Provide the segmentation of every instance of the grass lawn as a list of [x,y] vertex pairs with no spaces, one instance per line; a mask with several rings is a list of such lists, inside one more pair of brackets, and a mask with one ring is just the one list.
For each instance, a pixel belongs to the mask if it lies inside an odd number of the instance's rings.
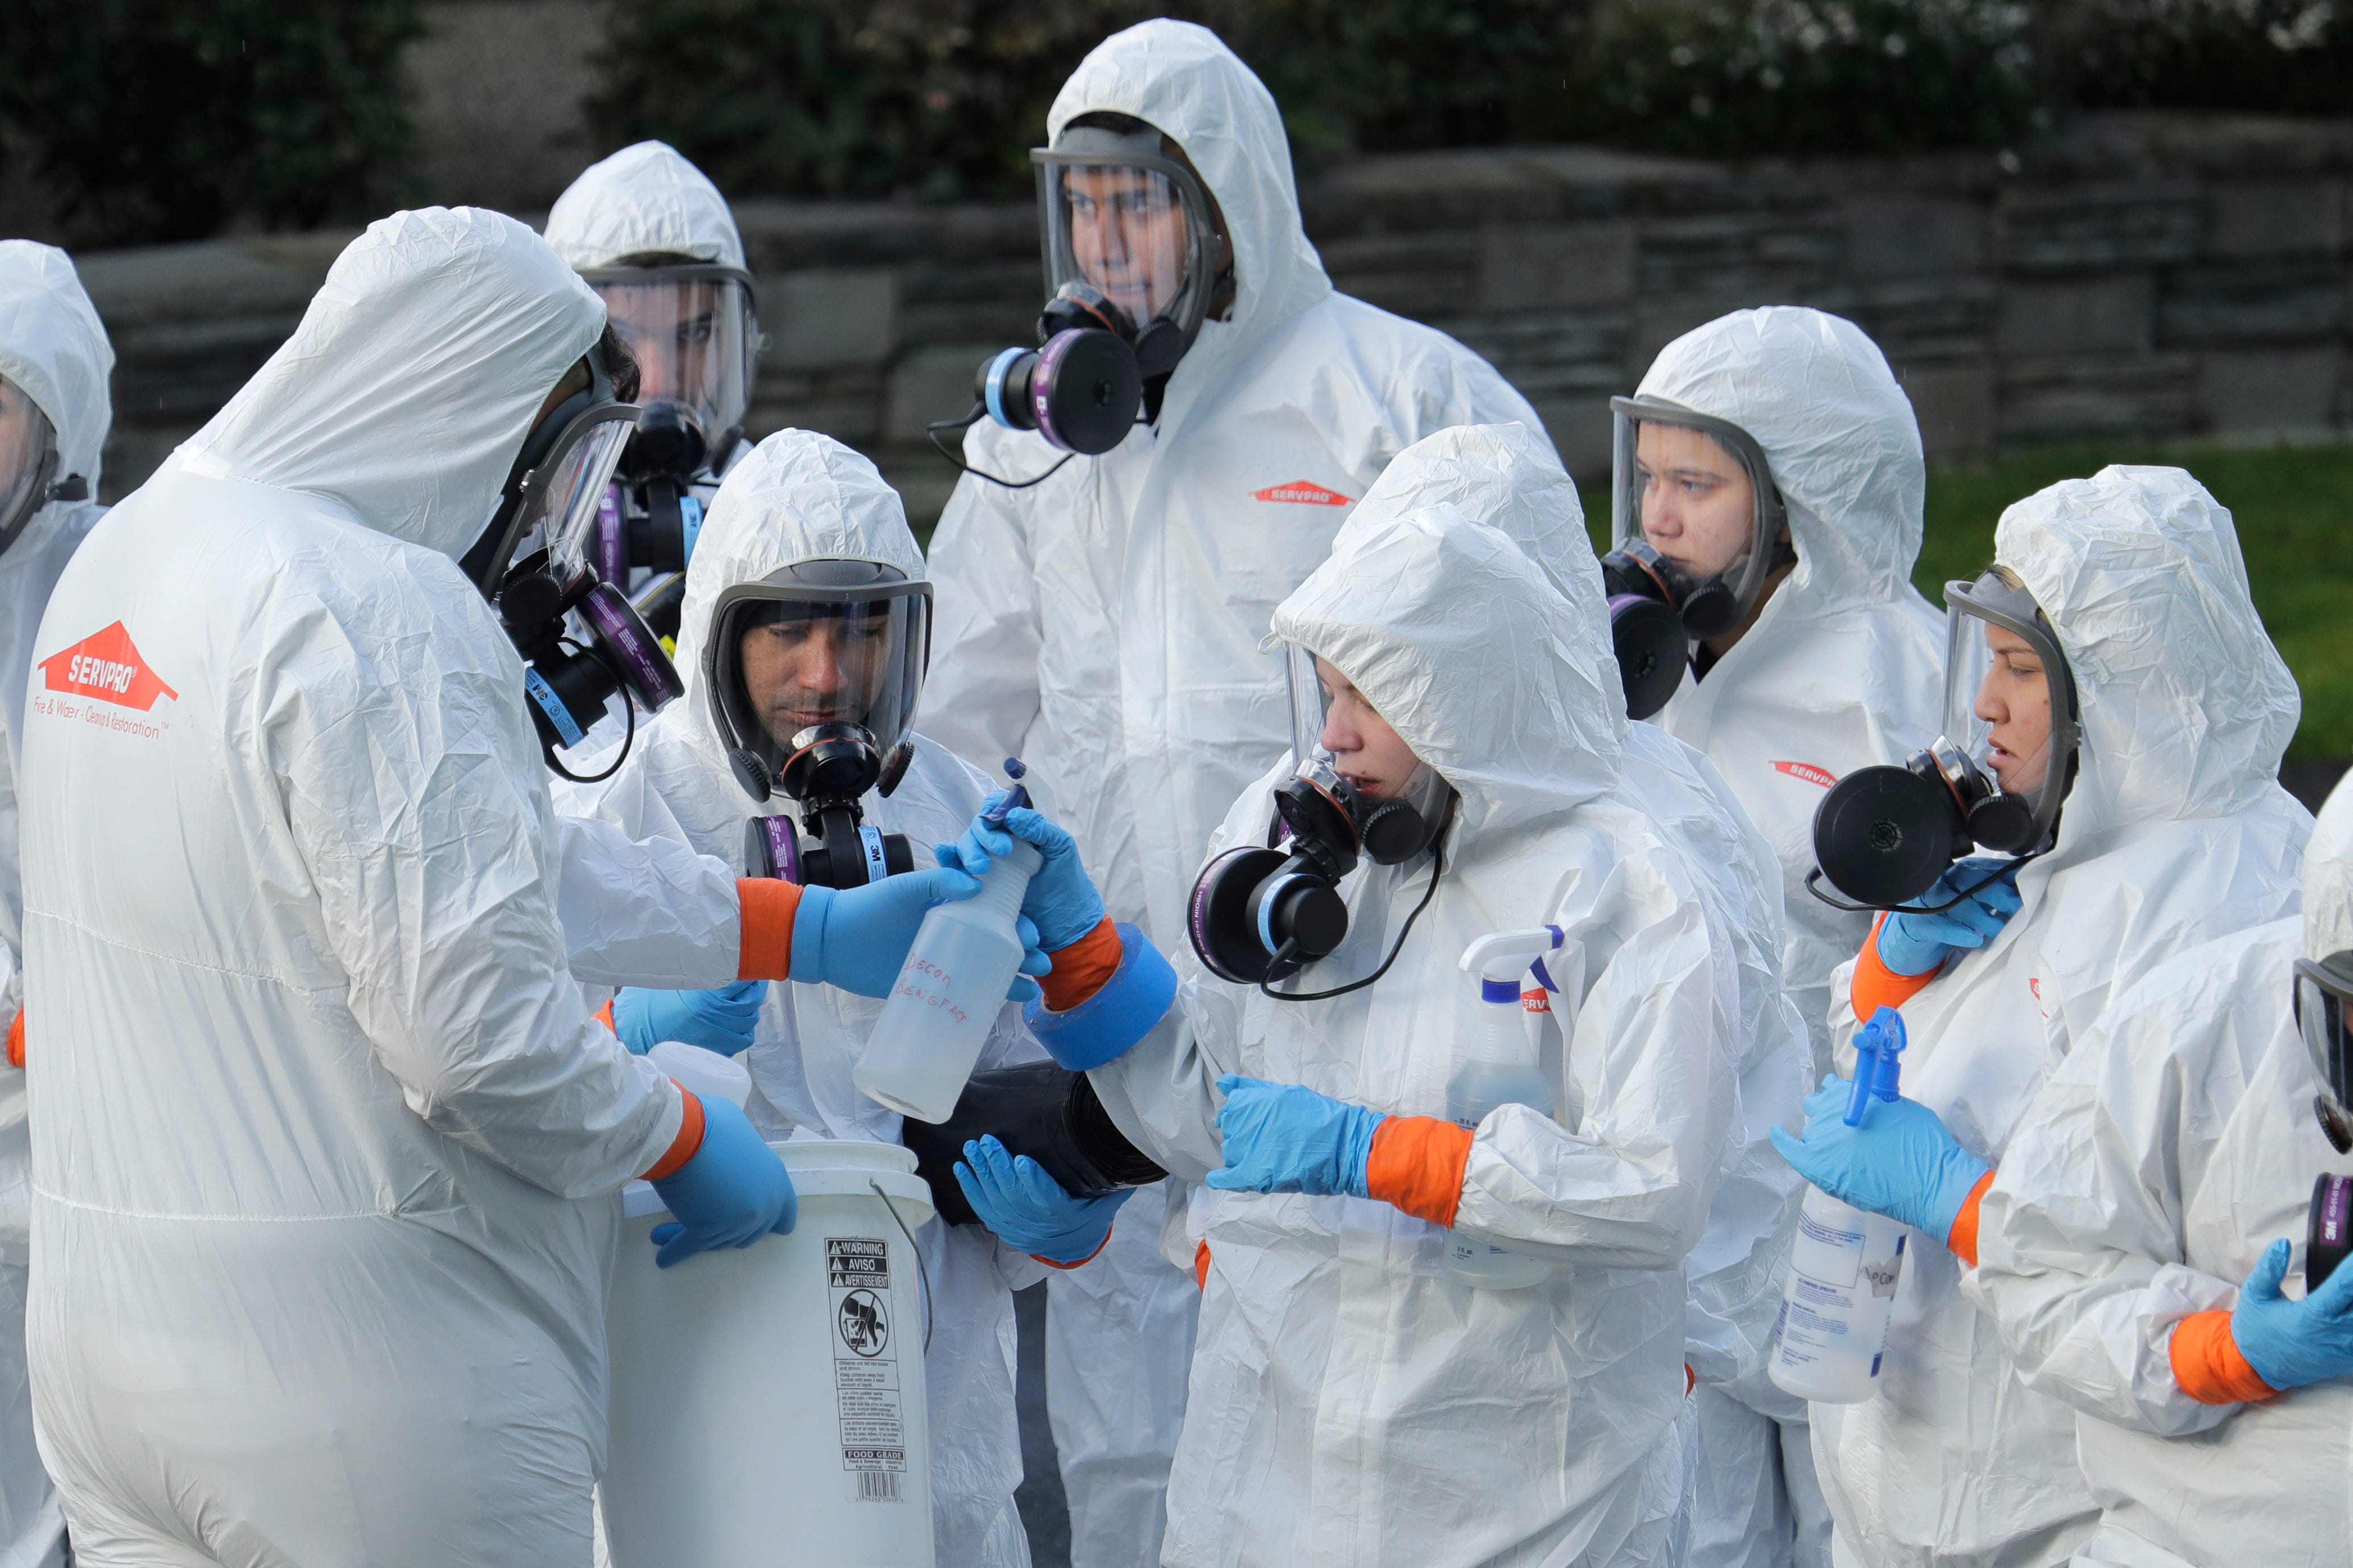
[[[2250,447],[2185,445],[2156,447],[2085,444],[2025,449],[1986,463],[1931,471],[1924,545],[1915,579],[1922,593],[1941,608],[1944,582],[1976,575],[1991,561],[1994,525],[2005,507],[2060,479],[2090,475],[2109,463],[2167,464],[2189,468],[2234,514],[2258,611],[2302,689],[2304,718],[2288,756],[2295,762],[2353,757],[2353,445]],[[1584,500],[1606,549],[1607,486],[1587,489]]]

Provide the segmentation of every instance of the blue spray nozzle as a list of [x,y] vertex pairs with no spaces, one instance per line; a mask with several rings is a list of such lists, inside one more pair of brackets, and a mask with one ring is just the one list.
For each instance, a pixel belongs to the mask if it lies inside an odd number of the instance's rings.
[[1856,1036],[1857,1064],[1844,1121],[1849,1126],[1861,1126],[1873,1098],[1892,1102],[1900,1098],[1900,1055],[1907,1042],[1903,1017],[1894,1007],[1882,1005]]
[[1031,798],[1024,786],[1018,782],[1026,776],[1028,770],[1018,757],[1008,757],[1004,760],[1003,770],[1008,779],[1015,781],[1006,796],[983,814],[982,820],[993,827],[1002,827],[1010,811],[1032,805]]

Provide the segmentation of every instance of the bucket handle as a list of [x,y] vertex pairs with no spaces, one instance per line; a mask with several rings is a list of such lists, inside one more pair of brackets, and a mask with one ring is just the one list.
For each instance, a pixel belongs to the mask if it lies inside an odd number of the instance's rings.
[[931,1345],[934,1316],[927,1268],[919,1247],[896,1209],[895,1205],[876,1181],[870,1177],[869,1185],[883,1203],[908,1242],[916,1262],[923,1293],[924,1322],[923,1350],[927,1357]]

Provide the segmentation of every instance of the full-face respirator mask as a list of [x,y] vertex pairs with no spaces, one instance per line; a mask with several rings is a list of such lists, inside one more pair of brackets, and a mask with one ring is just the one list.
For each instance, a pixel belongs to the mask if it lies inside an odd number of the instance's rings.
[[[2030,595],[1991,571],[1975,582],[1947,583],[1948,641],[1944,730],[1936,741],[1899,765],[1878,765],[1853,770],[1831,788],[1817,809],[1813,832],[1818,865],[1806,882],[1815,896],[1847,910],[1914,909],[1952,863],[1979,848],[2022,859],[2046,852],[2055,835],[2060,808],[2078,768],[2081,729],[2075,688],[2055,633]],[[2050,736],[2041,779],[2014,793],[2003,788],[1988,759],[1991,726],[1975,711],[1994,660],[1986,638],[1989,626],[2012,635],[2040,662],[2050,701]],[[1976,889],[1967,889],[1929,912],[1951,907]],[[1987,882],[2010,873],[2008,863],[1988,875]],[[1818,883],[1826,880],[1844,900],[1824,892]]]
[[58,477],[61,458],[56,433],[48,418],[20,386],[0,376],[0,552],[5,552],[44,506],[55,501],[79,501],[90,499],[89,480],[79,473]]
[[[617,585],[603,578],[591,558],[597,514],[639,411],[617,398],[601,344],[586,357],[591,383],[538,420],[518,453],[490,523],[460,567],[494,605],[524,664],[528,706],[549,768],[566,779],[586,783],[610,776],[628,753],[639,709],[655,712],[683,693],[682,682],[654,634]],[[628,728],[619,752],[603,773],[575,774],[556,756],[581,744],[619,693]]]
[[[1795,559],[1787,538],[1786,509],[1761,447],[1739,426],[1656,397],[1613,397],[1612,549],[1602,558],[1604,583],[1630,719],[1645,720],[1664,707],[1682,683],[1693,643],[1725,635],[1747,619],[1775,566]],[[1662,552],[1651,540],[1670,516],[1682,521],[1678,548],[1707,549],[1702,513],[1736,478],[1745,478],[1751,502],[1739,521],[1745,537],[1721,569],[1701,570]]]
[[[2320,1087],[2312,1105],[2319,1126],[2331,1145],[2339,1154],[2353,1153],[2353,1046],[2347,1028],[2348,1003],[2353,1001],[2353,951],[2340,951],[2321,960],[2299,959],[2293,968],[2293,1015]],[[2353,1249],[2353,1175],[2325,1173],[2316,1178],[2308,1209],[2306,1294],[2316,1290]]]
[[1195,339],[1217,285],[1223,241],[1208,193],[1189,167],[1165,153],[1161,132],[1139,122],[1134,130],[1073,123],[1049,148],[1031,151],[1038,178],[1048,301],[1038,320],[1039,348],[1007,347],[988,358],[976,374],[975,405],[964,418],[935,423],[926,430],[936,449],[960,468],[1008,488],[1023,489],[1044,480],[1009,481],[968,467],[942,437],[987,418],[1016,431],[1036,431],[1050,446],[1069,455],[1099,456],[1118,447],[1139,419],[1155,420],[1166,382]]
[[605,300],[614,330],[636,358],[641,379],[638,421],[598,513],[593,558],[602,578],[626,591],[659,636],[675,637],[685,570],[703,521],[703,502],[693,488],[723,468],[742,437],[760,345],[753,279],[742,268],[679,258],[586,269],[582,277]]
[[712,719],[737,782],[754,800],[765,802],[779,792],[798,805],[800,825],[788,815],[755,816],[745,825],[745,874],[839,889],[857,888],[914,868],[906,836],[882,832],[864,823],[862,799],[871,790],[888,797],[901,782],[913,755],[909,735],[928,655],[932,589],[892,566],[869,561],[823,560],[800,563],[719,595],[702,658]]
[[[1335,769],[1334,754],[1323,744],[1330,700],[1307,649],[1286,647],[1292,701],[1294,757],[1303,758],[1293,776],[1272,790],[1272,816],[1265,844],[1231,847],[1211,859],[1197,879],[1188,902],[1188,938],[1205,967],[1223,980],[1259,988],[1278,1001],[1320,1000],[1368,985],[1386,973],[1433,892],[1443,868],[1438,846],[1453,807],[1453,790],[1426,763],[1394,796],[1372,799]],[[1427,850],[1433,856],[1429,887],[1388,955],[1371,975],[1335,989],[1309,993],[1275,991],[1271,986],[1337,951],[1348,932],[1350,913],[1337,886],[1364,860],[1385,866],[1404,865]]]

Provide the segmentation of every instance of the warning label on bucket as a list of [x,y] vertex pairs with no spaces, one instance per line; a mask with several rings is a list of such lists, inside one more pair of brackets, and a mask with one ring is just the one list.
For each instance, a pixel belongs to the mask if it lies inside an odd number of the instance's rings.
[[904,1502],[907,1447],[899,1361],[891,1315],[890,1246],[883,1238],[826,1237],[828,1267],[834,1322],[837,1403],[843,1466],[852,1500]]

